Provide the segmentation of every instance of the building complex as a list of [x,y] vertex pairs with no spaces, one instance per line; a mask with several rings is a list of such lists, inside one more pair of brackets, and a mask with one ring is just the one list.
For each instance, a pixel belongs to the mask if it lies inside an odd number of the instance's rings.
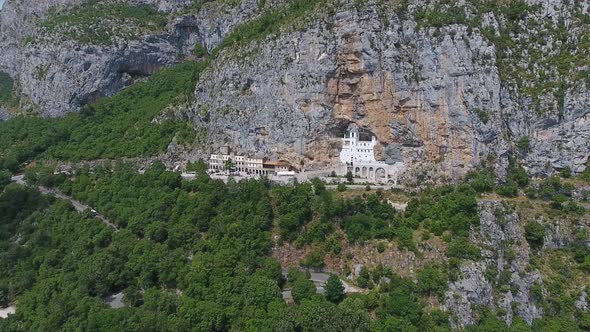
[[388,184],[398,184],[399,175],[403,167],[403,162],[397,162],[393,164],[388,164],[383,161],[377,161],[375,157],[375,153],[374,149],[378,142],[373,135],[369,141],[361,140],[359,129],[355,124],[350,124],[342,139],[342,149],[340,153],[341,168],[340,173],[344,175],[350,172],[356,177],[363,178],[373,182]]
[[241,155],[236,155],[229,150],[229,147],[222,147],[220,150],[220,154],[211,154],[209,161],[209,171],[226,171],[242,173],[254,175],[278,175],[285,174],[285,172],[294,172],[295,170],[290,164],[289,162],[283,160],[275,161],[270,161],[265,158],[250,157]]

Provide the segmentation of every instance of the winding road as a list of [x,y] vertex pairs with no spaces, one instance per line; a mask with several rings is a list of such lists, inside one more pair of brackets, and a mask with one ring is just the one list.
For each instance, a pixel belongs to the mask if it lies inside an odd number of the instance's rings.
[[[80,213],[86,210],[93,210],[93,208],[62,193],[60,191],[42,186],[36,186],[37,190],[43,194],[53,196],[59,199],[68,201],[72,204],[76,211]],[[94,217],[96,218],[113,230],[114,232],[118,232],[120,230],[104,216],[100,214],[96,214]],[[20,185],[26,186],[28,185],[24,179],[24,175],[16,175],[11,177],[12,181]]]
[[[327,281],[330,276],[330,273],[325,273],[311,272],[309,280],[315,284],[316,288],[316,292],[319,294],[324,294]],[[359,293],[366,292],[362,289],[349,284],[345,280],[339,279],[344,287],[344,293]],[[290,288],[287,288],[282,291],[282,296],[284,300],[289,301],[293,300]],[[283,271],[283,274],[286,278],[287,271]]]

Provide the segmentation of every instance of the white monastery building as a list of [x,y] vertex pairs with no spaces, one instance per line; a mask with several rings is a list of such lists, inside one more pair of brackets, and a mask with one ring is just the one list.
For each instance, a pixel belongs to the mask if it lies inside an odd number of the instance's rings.
[[377,144],[376,136],[372,136],[370,141],[362,141],[359,134],[359,128],[354,124],[350,124],[342,140],[342,149],[340,153],[340,159],[342,166],[342,171],[343,175],[350,171],[356,177],[364,178],[372,181],[381,183],[398,184],[398,180],[399,174],[403,168],[403,162],[397,162],[393,164],[388,164],[383,161],[376,161],[374,153],[374,148]]

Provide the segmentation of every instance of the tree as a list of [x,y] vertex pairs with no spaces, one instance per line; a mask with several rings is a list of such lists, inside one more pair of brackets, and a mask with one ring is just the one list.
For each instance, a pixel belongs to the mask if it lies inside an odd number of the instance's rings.
[[417,273],[417,277],[418,281],[417,286],[419,292],[423,294],[437,294],[441,298],[443,297],[446,290],[448,286],[446,276],[441,273],[438,268],[432,267],[427,267]]
[[306,278],[300,277],[294,281],[291,292],[294,301],[298,304],[303,300],[312,298],[316,293],[316,288],[313,282]]
[[273,301],[280,298],[280,290],[276,282],[276,281],[270,279],[262,276],[252,276],[246,283],[244,288],[243,301],[246,306],[254,306],[258,308],[266,308],[267,305]]
[[323,331],[328,332],[343,331],[337,328],[338,324],[336,316],[337,311],[335,305],[327,301],[320,297],[315,299],[305,300],[296,308],[296,319],[301,331]]
[[337,275],[331,274],[327,281],[326,286],[326,291],[325,295],[327,300],[334,303],[339,303],[344,299],[345,295],[344,291],[345,289],[341,281]]
[[322,180],[316,177],[317,178],[313,178],[311,182],[312,182],[315,195],[320,196],[326,191],[325,186]]
[[195,172],[200,175],[205,174],[207,170],[207,165],[201,158],[193,163],[189,161],[186,167],[187,171],[191,171]]
[[349,183],[352,183],[353,181],[353,173],[350,171],[348,171],[346,175],[346,178]]
[[230,159],[229,159],[225,161],[224,165],[227,171],[231,173],[232,172],[234,168],[234,164],[232,160]]
[[363,299],[358,298],[345,298],[337,307],[336,320],[338,323],[341,331],[356,331],[360,332],[365,331],[370,331],[370,322],[371,320],[369,315],[365,308]]
[[4,188],[4,187],[10,183],[11,179],[11,174],[9,171],[0,169],[0,193]]
[[531,222],[525,226],[525,237],[529,243],[533,246],[539,247],[543,245],[543,241],[545,234],[545,227],[542,225],[536,222]]

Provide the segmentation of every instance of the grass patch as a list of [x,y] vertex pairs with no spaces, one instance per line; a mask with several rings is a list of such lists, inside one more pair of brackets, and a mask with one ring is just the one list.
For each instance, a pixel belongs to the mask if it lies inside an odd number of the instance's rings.
[[172,138],[181,131],[183,140],[189,140],[191,127],[187,122],[166,120],[156,123],[152,122],[166,106],[188,101],[200,72],[207,66],[207,62],[197,64],[193,62],[186,62],[156,73],[147,81],[127,88],[110,98],[106,98],[93,105],[85,107],[80,113],[72,113],[62,118],[54,119],[46,119],[34,117],[17,117],[0,124],[0,161],[6,168],[15,169],[20,163],[40,157],[78,161],[78,160],[109,159],[128,157],[150,156],[165,151]]
[[89,0],[79,6],[62,13],[53,12],[48,19],[41,24],[47,31],[56,33],[85,44],[112,44],[116,38],[122,38],[131,39],[139,37],[143,33],[160,31],[164,30],[168,21],[167,14],[158,11],[155,7],[146,5],[133,5],[126,3],[107,2],[95,0]]
[[14,89],[14,82],[12,78],[7,74],[3,72],[0,72],[0,105],[4,105],[12,103],[14,99],[13,93]]
[[260,17],[242,24],[225,37],[222,43],[211,52],[215,57],[223,49],[232,46],[244,46],[255,40],[261,40],[269,35],[278,32],[280,28],[295,21],[304,17],[321,3],[325,3],[327,0],[290,0],[287,5],[279,8],[272,8],[265,11]]

